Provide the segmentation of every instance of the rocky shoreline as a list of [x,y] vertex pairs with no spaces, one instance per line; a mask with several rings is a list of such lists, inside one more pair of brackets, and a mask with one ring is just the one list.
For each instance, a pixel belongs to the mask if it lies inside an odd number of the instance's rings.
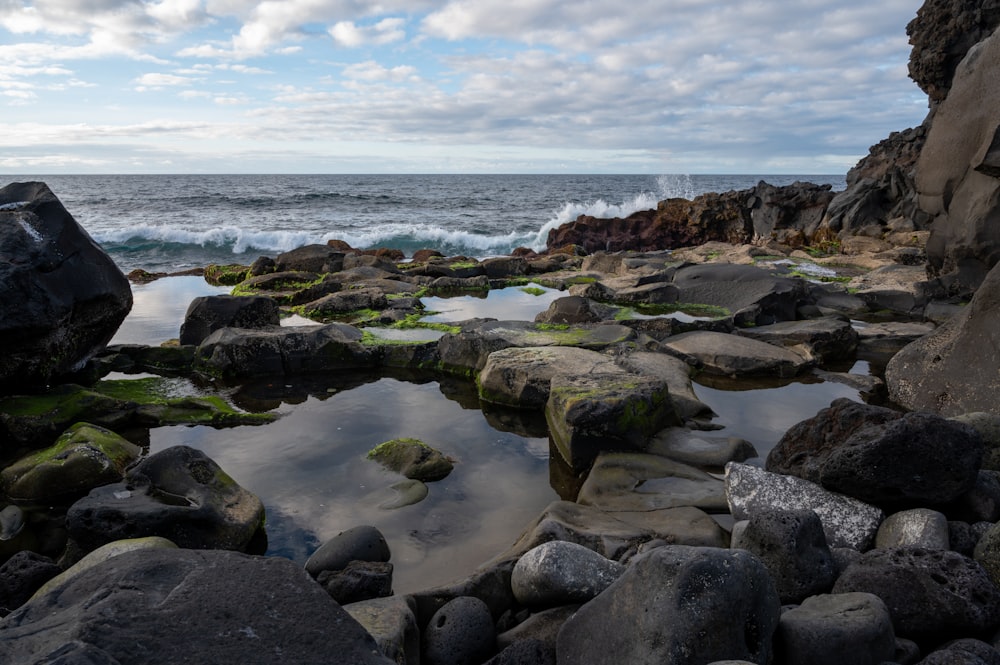
[[[43,183],[15,183],[0,190],[0,296],[5,354],[0,367],[0,661],[15,663],[467,663],[474,665],[569,663],[1000,663],[1000,341],[997,135],[1000,91],[1000,8],[947,0],[928,0],[911,25],[911,75],[931,96],[931,113],[922,127],[892,135],[850,172],[845,193],[801,183],[671,201],[625,220],[580,219],[551,233],[548,251],[479,260],[423,252],[407,259],[394,250],[358,251],[342,243],[302,248],[246,266],[209,266],[204,278],[233,287],[233,294],[192,301],[176,343],[106,346],[133,303],[128,282]],[[171,424],[267,425],[275,416],[244,411],[229,402],[227,388],[252,379],[400,369],[474,383],[480,403],[545,422],[567,494],[547,507],[505,552],[451,584],[402,595],[392,594],[392,544],[372,525],[353,525],[318,548],[303,567],[280,557],[260,557],[267,527],[263,503],[203,452],[180,445],[148,455],[139,445],[142,431]],[[694,392],[691,378],[739,381],[810,374],[859,385],[865,402],[840,399],[789,429],[759,465],[753,443],[713,433],[713,412]],[[468,320],[454,325],[425,324],[422,297],[522,286],[531,281],[565,292],[533,321]],[[429,484],[452,474],[452,460],[420,441],[403,437],[374,448],[369,457],[400,477],[391,509],[421,501]],[[157,387],[162,376],[187,377],[205,387],[198,395],[174,395]],[[843,365],[861,356],[884,368],[884,379],[843,373]],[[291,312],[314,324],[280,326]],[[111,371],[141,378],[103,380]]]

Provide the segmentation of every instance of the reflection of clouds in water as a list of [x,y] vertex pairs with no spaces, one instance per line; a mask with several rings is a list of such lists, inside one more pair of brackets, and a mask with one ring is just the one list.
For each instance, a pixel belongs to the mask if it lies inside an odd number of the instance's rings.
[[155,345],[178,337],[180,328],[189,305],[194,298],[205,295],[215,295],[229,292],[230,288],[211,286],[202,277],[192,276],[163,278],[146,284],[135,284],[131,285],[133,296],[133,308],[110,343],[114,344],[137,343]]
[[[465,295],[448,298],[438,297],[427,297],[421,299],[427,311],[433,311],[438,313],[421,319],[427,322],[454,322],[477,318],[494,318],[500,320],[512,320],[533,321],[536,315],[546,310],[553,301],[567,294],[532,283],[527,287],[512,287],[490,290],[485,298],[474,295]],[[545,292],[540,295],[533,295],[522,290],[529,287],[541,289]]]
[[[240,484],[259,495],[272,510],[268,515],[269,551],[305,561],[304,533],[312,533],[321,543],[347,528],[362,524],[376,525],[385,535],[392,551],[397,591],[412,591],[453,580],[468,573],[512,544],[523,528],[557,497],[548,482],[548,461],[528,452],[548,444],[491,429],[481,411],[467,409],[443,396],[436,383],[417,385],[388,378],[333,395],[322,401],[312,398],[300,404],[281,406],[282,417],[271,425],[230,429],[168,427],[152,430],[152,450],[183,443],[203,450]],[[455,470],[445,480],[429,483],[429,497],[417,504],[390,511],[378,509],[382,490],[402,478],[365,458],[367,451],[383,441],[402,436],[417,437],[457,460]]]
[[752,390],[723,390],[694,383],[695,394],[719,415],[712,422],[726,427],[720,432],[726,435],[744,438],[753,444],[763,459],[791,426],[814,415],[820,410],[829,406],[833,400],[844,397],[861,402],[859,390],[838,383],[813,381],[809,382],[792,382],[782,386],[768,388],[756,387]]

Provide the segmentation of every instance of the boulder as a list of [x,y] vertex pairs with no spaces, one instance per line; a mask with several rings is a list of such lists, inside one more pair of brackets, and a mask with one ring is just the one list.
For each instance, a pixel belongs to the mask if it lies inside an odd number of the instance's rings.
[[972,426],[980,435],[984,442],[985,450],[981,468],[985,470],[1000,471],[1000,414],[994,414],[982,412],[974,412],[955,416],[951,419]]
[[363,310],[382,310],[388,306],[388,301],[384,293],[377,289],[369,288],[361,288],[335,292],[313,301],[308,302],[303,305],[303,310],[309,317],[317,319],[340,316]]
[[323,570],[316,577],[317,582],[326,590],[329,595],[341,605],[391,596],[393,592],[392,587],[393,564],[386,562],[376,562],[355,560],[348,563],[346,567],[340,570]]
[[530,550],[520,557],[512,572],[511,583],[515,598],[522,605],[529,607],[550,607],[587,602],[603,591],[624,572],[625,567],[582,545],[564,541],[549,541]]
[[496,634],[489,608],[482,600],[468,595],[451,600],[441,607],[431,618],[424,632],[424,657],[421,662],[431,665],[478,665],[491,656],[495,647]]
[[736,334],[783,347],[792,347],[803,344],[808,349],[810,356],[821,362],[853,359],[859,340],[858,332],[853,328],[850,321],[839,317],[829,316],[801,321],[787,321],[764,326],[737,329]]
[[416,439],[406,438],[388,440],[369,451],[367,457],[378,462],[387,468],[403,475],[408,479],[426,482],[441,480],[450,474],[454,466],[452,460],[439,451]]
[[348,614],[356,621],[374,638],[381,654],[397,665],[405,665],[409,663],[419,663],[421,649],[420,640],[420,633],[415,614],[415,604],[410,597],[402,596],[391,596],[393,597],[373,599],[349,604],[344,607]]
[[772,637],[779,620],[779,600],[766,569],[757,558],[745,551],[677,546],[657,547],[634,560],[624,574],[596,598],[579,609],[561,628],[557,642],[558,661],[596,665],[627,663],[638,665],[668,662],[678,665],[705,663],[722,659],[744,659],[756,662],[769,662],[772,654]]
[[1000,66],[1000,33],[995,32],[970,49],[956,69],[950,92],[937,108],[917,165],[916,181],[920,207],[934,218],[926,249],[929,266],[936,274],[948,276],[956,290],[972,291],[1000,258],[1000,232],[997,221],[1000,210],[1000,182],[996,168],[990,165],[990,151],[1000,125],[1000,82],[995,74]]
[[925,508],[918,508],[895,513],[887,517],[878,530],[875,543],[876,548],[917,547],[932,550],[950,550],[949,529],[947,517],[943,513]]
[[571,295],[557,299],[550,304],[547,310],[538,314],[534,319],[536,323],[577,325],[575,324],[594,323],[612,318],[614,309],[613,307],[596,302],[587,297]]
[[63,571],[52,559],[28,550],[21,550],[13,555],[0,566],[0,618],[5,616],[28,601],[41,586]]
[[810,363],[800,355],[778,346],[736,335],[706,331],[695,331],[669,337],[662,344],[670,352],[697,363],[706,373],[731,377],[752,376],[770,376],[791,377],[803,371]]
[[878,508],[852,498],[826,490],[818,485],[794,476],[771,473],[752,466],[730,462],[726,467],[726,493],[732,516],[738,520],[747,519],[757,511],[766,508],[776,508],[784,510],[812,510],[819,516],[829,547],[847,547],[863,551],[870,546],[884,517],[883,512]]
[[820,665],[839,665],[846,662],[855,665],[875,665],[894,660],[896,643],[890,614],[884,602],[874,594],[857,592],[851,593],[818,595],[805,599],[800,605],[782,613],[775,638],[776,660],[781,663]]
[[78,370],[110,340],[131,309],[133,301],[129,282],[112,260],[91,238],[43,182],[11,183],[0,190],[0,308],[4,312],[0,324],[0,341],[4,350],[0,363],[0,394],[48,384],[58,377]]
[[751,443],[742,438],[707,434],[703,432],[677,427],[663,430],[655,436],[646,448],[649,453],[698,467],[723,467],[729,462],[742,462],[759,455]]
[[858,352],[861,354],[891,357],[909,344],[932,332],[936,328],[932,323],[910,322],[883,322],[879,323],[860,323],[856,329],[858,336]]
[[1000,665],[1000,653],[992,646],[981,640],[970,638],[964,638],[949,642],[939,649],[932,652],[919,662],[919,665]]
[[280,325],[279,307],[273,299],[265,296],[242,296],[219,295],[197,297],[190,303],[181,326],[179,341],[181,345],[198,345],[215,330],[227,327],[259,329]]
[[244,550],[264,523],[264,506],[257,497],[240,486],[203,452],[186,446],[175,446],[150,455],[128,470],[122,482],[97,488],[71,506],[66,517],[67,532],[74,541],[88,551],[111,541],[144,536],[162,536],[185,548]]
[[[678,423],[666,384],[655,378],[628,374],[615,366],[615,373],[557,374],[550,381],[545,413],[552,441],[567,463],[577,470],[584,470],[602,450],[615,449],[637,450],[643,448],[655,433],[670,425]],[[481,386],[487,385],[485,379],[481,379]]]
[[714,476],[691,466],[656,455],[637,453],[614,453],[604,452],[598,456],[580,490],[577,500],[580,504],[594,506],[606,512],[633,511],[638,512],[691,506],[712,512],[726,512],[727,506],[724,483]]
[[0,471],[0,488],[6,496],[15,501],[30,503],[56,502],[85,494],[94,488],[122,480],[126,468],[141,456],[143,450],[110,430],[85,423],[76,423],[65,432],[49,448],[27,455]]
[[549,400],[551,380],[557,375],[582,376],[593,373],[610,374],[618,373],[624,378],[630,375],[624,370],[617,367],[612,357],[583,348],[556,346],[543,347],[507,348],[491,353],[478,378],[480,399],[493,403],[528,409],[543,409]]
[[932,333],[909,345],[894,356],[887,365],[885,376],[890,399],[910,410],[924,410],[951,416],[972,412],[984,412],[1000,415],[1000,406],[993,396],[1000,387],[1000,354],[983,353],[983,349],[1000,349],[1000,268],[994,268],[989,273],[971,301],[960,314],[945,322]]
[[795,474],[831,490],[880,506],[906,506],[949,503],[970,490],[975,485],[983,449],[982,439],[971,427],[927,413],[886,413],[878,407],[855,404],[841,398],[814,417],[791,427],[768,456],[767,467],[771,471]]
[[551,608],[532,613],[526,618],[515,626],[505,631],[497,636],[497,649],[504,649],[519,641],[527,641],[544,644],[551,652],[554,658],[558,633],[565,621],[577,611],[580,606],[575,604]]
[[807,298],[807,287],[803,280],[775,276],[770,272],[757,267],[731,264],[703,264],[679,268],[672,279],[679,292],[680,302],[705,304],[726,309],[742,324],[767,325],[782,321],[792,321],[797,319],[797,309]]
[[8,662],[64,662],[207,665],[225,662],[253,663],[270,658],[303,664],[329,663],[332,653],[342,662],[388,665],[393,662],[380,655],[373,639],[296,564],[280,557],[252,557],[234,552],[179,549],[148,549],[121,554],[82,572],[28,602],[0,624],[0,651]]
[[896,635],[920,641],[937,641],[990,631],[1000,625],[1000,592],[980,564],[955,552],[910,548],[872,549],[842,573],[834,586],[834,593],[860,592],[873,593],[884,601],[890,613]]
[[205,339],[197,349],[195,365],[202,372],[227,379],[237,379],[275,375],[309,373],[373,367],[378,364],[378,356],[370,349],[361,344],[362,334],[358,329],[342,324],[333,323],[321,326],[290,327],[267,330],[250,330],[227,328],[218,330]]
[[634,351],[617,355],[615,360],[617,364],[630,372],[656,378],[667,386],[675,413],[684,422],[699,419],[708,419],[715,415],[711,408],[699,399],[693,388],[691,377],[692,367],[682,360],[663,353],[643,351]]
[[555,648],[538,640],[521,640],[512,644],[482,665],[556,665],[556,657]]
[[374,526],[362,525],[341,532],[327,541],[312,554],[305,564],[306,571],[314,577],[325,571],[343,570],[352,561],[388,562],[391,556],[389,547],[382,533]]
[[339,271],[343,268],[345,253],[327,245],[314,244],[301,247],[279,254],[275,259],[275,272],[300,271],[316,273],[329,273]]
[[814,511],[806,509],[790,510],[764,508],[753,511],[745,528],[740,531],[738,539],[734,530],[733,547],[748,550],[762,561],[769,571],[782,604],[800,603],[807,597],[830,591],[836,578],[835,566],[824,534],[822,522]]

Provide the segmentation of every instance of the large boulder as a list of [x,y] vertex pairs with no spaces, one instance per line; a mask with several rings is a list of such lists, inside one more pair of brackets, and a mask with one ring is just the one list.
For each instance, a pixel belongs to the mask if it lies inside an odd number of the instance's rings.
[[180,329],[179,341],[181,345],[198,345],[215,330],[226,327],[257,329],[280,325],[279,307],[273,299],[265,296],[245,296],[217,295],[196,297],[189,305]]
[[543,409],[549,400],[551,380],[557,376],[583,376],[597,372],[603,375],[618,374],[623,378],[633,376],[616,365],[612,356],[581,348],[557,346],[541,347],[507,348],[491,353],[478,378],[480,400],[525,409]]
[[393,662],[380,655],[374,639],[293,562],[279,557],[252,557],[233,552],[178,549],[146,549],[120,554],[67,579],[31,600],[0,623],[0,654],[5,662],[105,663],[206,665],[227,662],[253,663],[274,660],[304,664],[338,662],[388,665]]
[[91,238],[43,182],[12,183],[0,190],[0,309],[4,313],[0,320],[0,393],[21,390],[33,385],[44,386],[57,377],[79,369],[110,340],[132,307],[132,294],[128,281],[111,259]]
[[184,446],[175,446],[149,456],[127,471],[124,481],[97,488],[71,506],[66,517],[66,527],[71,537],[86,551],[115,540],[145,536],[163,536],[185,548],[244,550],[264,523],[264,506],[256,496],[239,485],[203,452]]
[[956,69],[950,92],[938,107],[917,165],[917,184],[920,207],[934,218],[926,250],[931,269],[938,274],[953,277],[951,284],[958,291],[974,289],[1000,258],[1000,144],[1000,79],[996,74],[1000,67],[1000,33],[994,33],[970,49]]
[[707,331],[694,331],[669,337],[662,344],[667,350],[700,366],[704,373],[731,377],[762,376],[792,377],[803,371],[809,364],[806,358],[788,349],[764,342],[731,334]]
[[924,410],[951,416],[972,412],[1000,413],[1000,403],[994,398],[1000,387],[1000,354],[984,351],[1000,349],[1000,268],[993,267],[968,306],[933,332],[902,349],[891,359],[886,368],[886,384],[892,400],[911,410]]
[[799,606],[790,609],[782,614],[775,640],[778,662],[791,663],[808,663],[812,665],[837,665],[850,662],[855,665],[876,665],[894,660],[896,644],[890,615],[884,603],[879,597],[868,593],[821,594],[808,598]]
[[789,321],[797,319],[797,309],[807,298],[807,288],[805,280],[774,276],[771,272],[752,266],[730,264],[702,264],[679,268],[673,278],[673,284],[679,289],[679,301],[687,303],[697,303],[724,308],[733,314],[740,323],[766,325],[782,321]]
[[562,626],[557,641],[557,661],[569,663],[650,665],[667,662],[677,665],[704,663],[726,659],[742,659],[760,663],[769,662],[772,654],[772,637],[779,620],[779,600],[766,568],[758,559],[746,551],[664,545],[635,560],[621,577],[596,598],[585,605]]

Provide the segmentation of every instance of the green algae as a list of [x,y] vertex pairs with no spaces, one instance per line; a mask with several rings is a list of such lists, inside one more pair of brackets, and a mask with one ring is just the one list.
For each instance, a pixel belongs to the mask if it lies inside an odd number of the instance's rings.
[[248,266],[236,264],[219,265],[217,264],[210,264],[204,268],[204,280],[210,284],[217,286],[235,286],[243,282],[250,277]]

